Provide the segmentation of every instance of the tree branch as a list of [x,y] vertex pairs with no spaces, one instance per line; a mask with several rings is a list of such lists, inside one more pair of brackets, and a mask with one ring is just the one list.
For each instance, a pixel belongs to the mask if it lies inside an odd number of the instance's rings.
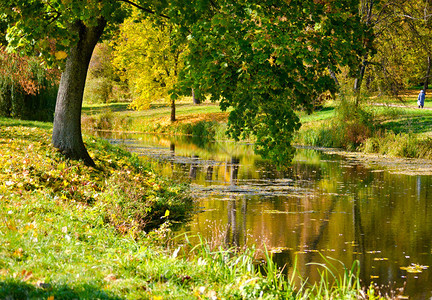
[[[152,10],[148,8],[146,8],[129,0],[116,0],[118,1],[126,3],[131,5],[145,12],[152,14],[157,14],[155,11]],[[166,15],[162,14],[158,14],[159,15],[162,17],[167,18],[165,19],[170,19],[170,17]]]
[[219,8],[215,1],[211,0],[209,1],[212,6],[216,9],[220,9]]

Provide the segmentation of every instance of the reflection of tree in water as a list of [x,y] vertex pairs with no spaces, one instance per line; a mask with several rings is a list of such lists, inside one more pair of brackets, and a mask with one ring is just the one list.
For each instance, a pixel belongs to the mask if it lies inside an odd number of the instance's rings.
[[207,166],[206,175],[206,181],[212,181],[213,177],[214,168],[211,164],[210,166]]
[[[354,252],[352,260],[358,259],[360,263],[360,270],[366,270],[365,261],[365,237],[364,230],[362,224],[361,217],[360,204],[358,199],[358,195],[354,195],[353,204],[353,216],[354,238]],[[361,274],[363,282],[366,282],[367,280],[366,272],[361,272]]]
[[198,166],[199,157],[195,155],[193,157],[193,161],[190,166],[190,168],[189,175],[190,179],[195,180],[197,176]]
[[[245,238],[246,224],[246,220],[247,204],[246,199],[243,198],[240,200],[241,210],[240,210],[243,221],[240,227],[237,221],[237,207],[239,200],[236,199],[236,196],[230,194],[229,198],[227,208],[228,217],[227,228],[225,236],[225,244],[229,246],[233,246],[235,247],[240,246],[240,240],[242,232]],[[227,175],[229,175],[230,181],[229,179],[230,186],[235,186],[237,183],[239,167],[240,159],[233,157],[230,164],[227,164],[226,169]]]
[[171,142],[170,145],[170,152],[172,157],[175,157],[175,143]]

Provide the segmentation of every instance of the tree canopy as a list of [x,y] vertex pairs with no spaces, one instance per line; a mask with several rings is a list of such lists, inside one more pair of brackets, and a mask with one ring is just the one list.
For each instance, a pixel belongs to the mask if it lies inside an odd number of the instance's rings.
[[163,19],[178,27],[178,35],[187,37],[188,51],[175,95],[190,94],[190,88],[194,89],[198,96],[210,95],[211,99],[219,101],[222,109],[232,108],[229,119],[229,133],[236,139],[251,135],[255,136],[258,153],[284,164],[290,157],[292,150],[290,143],[293,133],[301,125],[293,110],[300,107],[310,110],[312,101],[326,90],[335,91],[336,86],[328,70],[337,73],[341,66],[354,67],[365,52],[364,37],[367,32],[358,15],[359,2],[355,0],[330,1],[326,0],[262,0],[258,1],[206,0],[193,1],[175,0],[135,0],[88,0],[82,1],[60,0],[3,0],[0,5],[2,20],[7,22],[9,49],[20,49],[24,46],[34,47],[52,63],[66,59],[60,84],[54,123],[53,144],[69,157],[83,160],[91,165],[92,161],[83,144],[79,119],[86,73],[93,48],[103,34],[116,26],[129,14],[132,7],[139,8],[143,14],[154,17],[156,21]]
[[[156,22],[149,18],[142,18],[135,12],[131,17],[126,19],[121,25],[118,33],[113,40],[113,64],[119,71],[123,80],[127,82],[132,93],[132,101],[131,105],[134,109],[141,110],[149,108],[150,104],[155,101],[164,100],[171,103],[175,110],[175,106],[170,97],[170,93],[177,81],[178,74],[183,65],[182,54],[185,54],[186,46],[180,47],[177,44],[175,48],[173,38],[176,34],[177,26],[168,22]],[[171,121],[175,121],[175,111],[173,111],[174,117]]]
[[290,142],[292,134],[301,126],[294,110],[300,107],[310,111],[314,100],[324,91],[336,91],[336,86],[329,70],[337,72],[341,66],[355,67],[366,50],[361,43],[366,32],[364,24],[360,22],[357,1],[234,1],[220,1],[212,15],[201,21],[186,25],[190,31],[188,42],[190,53],[186,61],[186,65],[181,74],[180,90],[186,93],[190,86],[201,93],[210,94],[213,100],[220,100],[221,109],[233,108],[229,118],[229,133],[236,139],[252,134],[257,137],[256,148],[260,154],[280,163],[287,161],[291,154]]

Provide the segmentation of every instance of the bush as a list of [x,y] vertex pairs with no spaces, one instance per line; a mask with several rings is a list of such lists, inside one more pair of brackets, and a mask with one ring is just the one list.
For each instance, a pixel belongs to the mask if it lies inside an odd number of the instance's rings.
[[312,146],[320,147],[343,148],[351,151],[356,150],[370,138],[373,136],[375,131],[379,129],[374,120],[373,114],[361,107],[355,105],[346,100],[342,99],[336,110],[336,116],[330,123],[321,123],[319,126],[303,130],[301,132],[296,138],[296,142],[299,143]]
[[0,116],[42,121],[52,121],[56,102],[59,75],[58,70],[44,68],[38,58],[34,57],[19,56],[15,54],[10,54],[6,52],[4,48],[0,48]]
[[369,138],[372,137],[374,132],[378,129],[372,113],[359,106],[355,105],[349,101],[342,99],[339,105],[336,109],[336,117],[332,123],[332,130],[335,135],[335,144],[340,145],[338,146],[349,150],[355,150]]

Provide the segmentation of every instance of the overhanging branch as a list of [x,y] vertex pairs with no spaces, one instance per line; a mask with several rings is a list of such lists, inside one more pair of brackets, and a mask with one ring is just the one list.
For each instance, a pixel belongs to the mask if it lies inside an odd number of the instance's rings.
[[131,5],[143,11],[151,14],[160,15],[162,17],[167,18],[165,19],[170,19],[170,17],[166,15],[162,14],[158,14],[154,11],[148,8],[142,6],[131,1],[127,0],[118,0],[118,1],[126,3]]

